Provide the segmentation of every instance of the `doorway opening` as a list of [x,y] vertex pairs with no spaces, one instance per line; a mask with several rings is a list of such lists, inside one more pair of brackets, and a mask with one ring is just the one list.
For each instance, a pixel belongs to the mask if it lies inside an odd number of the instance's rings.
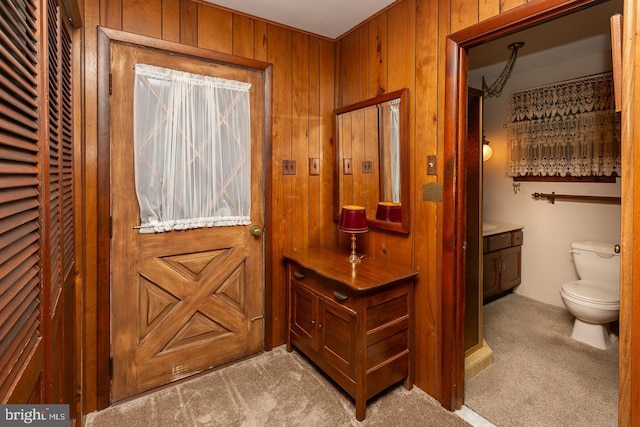
[[476,25],[450,35],[447,41],[447,86],[445,90],[447,120],[445,124],[445,157],[455,162],[445,176],[444,194],[444,206],[445,216],[452,219],[453,223],[451,227],[445,227],[444,240],[453,243],[445,246],[443,257],[443,265],[447,267],[443,273],[443,338],[445,351],[457,355],[450,361],[443,361],[443,368],[451,372],[452,383],[443,385],[442,395],[445,401],[450,395],[450,408],[459,408],[464,401],[464,355],[462,325],[460,319],[464,319],[465,251],[468,236],[467,232],[465,196],[467,190],[464,175],[466,168],[466,125],[467,121],[466,98],[468,93],[469,79],[467,68],[469,59],[468,50],[479,45],[552,20],[597,3],[592,1],[575,1],[570,3],[558,1],[551,1],[543,5],[529,4],[487,20],[480,25]]

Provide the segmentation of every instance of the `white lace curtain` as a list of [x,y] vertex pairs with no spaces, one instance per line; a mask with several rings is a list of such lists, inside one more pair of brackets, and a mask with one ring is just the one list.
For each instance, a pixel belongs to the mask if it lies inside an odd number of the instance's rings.
[[400,203],[400,151],[399,143],[400,139],[399,116],[399,104],[400,100],[391,100],[390,103],[391,127],[390,125],[391,159],[391,178],[392,200],[393,202]]
[[251,184],[251,149],[249,96],[250,84],[178,71],[144,64],[136,64],[135,69],[134,112],[134,148],[135,182],[141,217],[140,233],[148,233],[184,229],[218,226],[243,225],[250,223]]
[[609,176],[620,173],[621,164],[620,153],[620,117],[614,110],[613,81],[611,72],[512,93],[509,104],[508,133],[508,144],[510,155],[507,166],[507,175],[511,177],[522,176]]

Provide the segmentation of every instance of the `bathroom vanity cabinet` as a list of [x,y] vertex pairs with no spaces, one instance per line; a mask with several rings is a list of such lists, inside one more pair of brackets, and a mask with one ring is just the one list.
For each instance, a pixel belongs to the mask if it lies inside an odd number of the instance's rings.
[[512,230],[483,236],[483,298],[485,301],[498,295],[505,293],[521,283],[521,248],[523,240],[523,234],[522,230]]
[[328,248],[313,248],[284,254],[287,265],[288,306],[287,321],[287,350],[292,351],[295,346],[355,399],[357,421],[362,421],[366,415],[366,400],[403,379],[406,390],[413,387],[413,341],[414,283],[417,270],[370,258],[363,258],[361,263],[351,264],[348,260],[348,253]]

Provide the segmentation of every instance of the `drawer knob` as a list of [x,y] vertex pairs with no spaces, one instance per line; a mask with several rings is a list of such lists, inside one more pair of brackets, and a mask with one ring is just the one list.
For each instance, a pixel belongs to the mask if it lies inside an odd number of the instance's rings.
[[348,297],[346,294],[340,291],[334,291],[333,293],[335,298],[339,301],[342,302],[347,301]]
[[293,274],[295,278],[301,280],[305,277],[304,274],[303,274],[299,272],[295,271]]

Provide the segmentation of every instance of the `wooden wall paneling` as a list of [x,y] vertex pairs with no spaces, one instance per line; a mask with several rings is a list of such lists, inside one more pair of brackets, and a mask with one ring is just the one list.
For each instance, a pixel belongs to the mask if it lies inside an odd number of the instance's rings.
[[[85,14],[91,18],[95,18],[95,14],[94,10],[99,8],[99,20],[96,20],[96,26],[99,21],[101,25],[115,29],[122,29],[122,0],[102,0],[98,2],[85,1],[86,4],[85,9]],[[87,22],[87,28],[95,28],[93,27],[89,27],[89,22]]]
[[478,20],[482,21],[488,18],[500,14],[500,0],[478,0]]
[[309,143],[309,44],[310,36],[296,32],[292,32],[291,55],[291,81],[290,85],[291,97],[291,138],[290,143],[291,150],[288,158],[296,161],[296,173],[290,177],[291,182],[290,209],[291,215],[289,219],[293,230],[290,237],[292,250],[297,250],[308,247],[310,216],[315,213],[310,211],[309,200],[310,196],[309,189],[308,171]]
[[163,0],[161,9],[162,17],[161,15],[162,28],[161,26],[162,39],[175,42],[180,42],[181,40],[180,22],[181,18],[181,2],[173,0]]
[[334,43],[320,38],[319,43],[318,105],[319,109],[317,118],[319,135],[320,177],[320,195],[319,200],[320,206],[324,207],[320,212],[320,235],[319,246],[324,247],[333,246],[335,229],[333,199],[334,186],[333,179],[334,162],[333,149],[333,130],[332,111],[335,105],[334,89],[335,85],[334,73],[335,59],[335,52]]
[[197,33],[198,23],[198,4],[189,0],[179,0],[180,6],[180,43],[197,47],[198,41]]
[[524,4],[529,0],[500,0],[500,12],[502,13],[509,10]]
[[[427,1],[418,1],[416,9],[416,50],[415,65],[416,79],[415,90],[410,95],[410,100],[415,106],[415,156],[412,160],[415,172],[412,177],[415,187],[415,197],[412,230],[416,242],[415,257],[416,266],[420,269],[415,288],[416,311],[415,340],[415,384],[431,395],[436,396],[439,368],[437,329],[439,325],[439,305],[435,303],[439,298],[439,288],[437,262],[439,258],[441,238],[437,233],[442,203],[422,200],[422,189],[424,185],[441,183],[442,172],[442,144],[438,144],[439,136],[438,108],[441,104],[439,100],[439,87],[437,78],[439,73],[439,25],[438,20],[439,6],[437,2]],[[438,176],[426,175],[426,160],[428,155],[439,155]]]
[[451,0],[451,31],[454,32],[473,24],[479,21],[478,20],[479,0]]
[[336,107],[340,107],[361,101],[359,89],[360,85],[359,62],[359,52],[360,38],[358,32],[354,31],[341,38],[337,43],[338,54],[337,71],[338,85]]
[[220,52],[229,53],[233,52],[233,13],[208,5],[198,4],[198,47],[204,48]]
[[320,244],[320,238],[322,219],[322,211],[327,207],[322,205],[321,200],[322,190],[321,186],[322,182],[319,174],[315,175],[310,174],[309,159],[314,158],[321,159],[321,132],[320,87],[320,40],[314,37],[309,37],[308,46],[308,127],[308,144],[307,159],[300,166],[307,171],[306,175],[308,188],[308,234],[307,247],[318,247]]
[[[380,94],[388,92],[388,71],[390,67],[388,53],[388,41],[389,35],[388,12],[384,11],[355,31],[360,34],[359,50],[361,57],[359,63],[359,75],[360,97],[353,102],[361,101],[372,98]],[[365,240],[359,244],[369,257],[385,259],[388,246],[388,232],[371,228]],[[377,206],[366,206],[368,217],[374,216]],[[363,175],[367,180],[367,187],[373,186],[374,179],[373,175]],[[361,162],[354,164],[354,173],[362,173]],[[371,191],[379,192],[379,185],[376,189],[368,188],[367,193]],[[370,137],[365,137],[365,141],[371,141]],[[366,147],[367,152],[373,147]],[[373,200],[368,196],[366,200]],[[371,120],[366,118],[367,123]]]
[[122,0],[122,30],[151,37],[158,38],[162,38],[162,0]]
[[267,238],[270,238],[273,251],[273,258],[266,261],[272,263],[272,269],[273,291],[271,297],[272,303],[273,329],[271,337],[267,337],[275,346],[285,342],[286,304],[286,280],[283,261],[280,255],[285,251],[291,249],[291,235],[294,231],[292,223],[292,180],[290,175],[283,175],[282,160],[291,159],[292,151],[291,141],[292,93],[291,87],[292,75],[292,63],[291,52],[292,36],[291,31],[274,25],[268,25],[267,30],[268,36],[267,61],[273,64],[273,95],[272,192],[270,196],[272,200],[273,218],[271,230],[267,230]]
[[[415,91],[416,81],[415,77],[416,15],[416,0],[405,0],[394,7],[388,10],[388,44],[387,67],[388,71],[387,82],[387,91],[397,90],[405,87],[409,88],[409,132],[407,132],[409,157],[409,170],[403,172],[409,187],[410,200],[402,200],[403,204],[413,211],[415,207],[413,201],[414,185],[412,178],[415,174]],[[408,236],[403,234],[387,232],[386,260],[400,265],[415,266],[414,249],[416,238],[413,232]]]
[[267,60],[267,23],[259,20],[255,20],[253,24],[253,35],[254,39],[253,46],[253,53],[252,57],[255,59],[265,61]]
[[249,58],[253,58],[254,52],[253,53],[254,47],[253,24],[254,20],[245,16],[234,14],[232,18],[233,38],[233,54]]
[[369,86],[368,82],[371,77],[369,66],[369,59],[372,54],[371,51],[371,47],[369,43],[369,24],[365,24],[358,28],[355,32],[357,34],[358,42],[358,47],[357,51],[358,57],[358,66],[357,68],[358,72],[357,85],[358,97],[352,102],[357,102],[371,98],[372,96],[369,91]]
[[371,20],[368,25],[369,65],[368,64],[369,72],[367,98],[371,98],[389,92],[388,88],[387,73],[390,66],[387,60],[388,56],[388,13],[381,13]]

